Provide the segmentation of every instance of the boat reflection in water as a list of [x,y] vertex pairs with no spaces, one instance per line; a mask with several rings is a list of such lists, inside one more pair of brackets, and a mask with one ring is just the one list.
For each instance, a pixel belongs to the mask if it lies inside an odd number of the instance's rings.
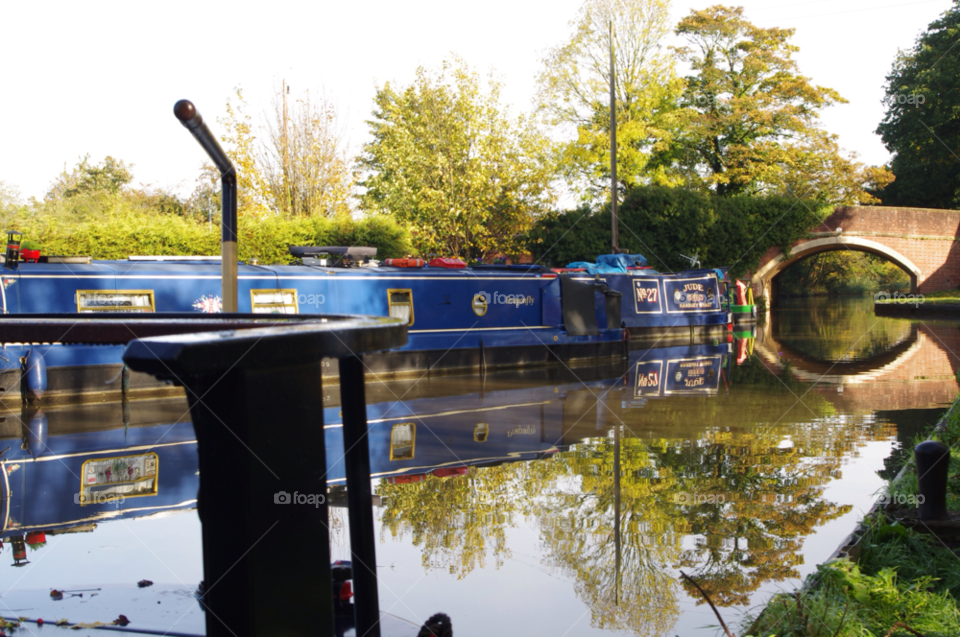
[[[579,442],[583,435],[609,427],[618,420],[625,386],[628,407],[652,395],[715,394],[729,347],[726,343],[719,345],[684,346],[636,352],[625,375],[620,367],[578,369],[579,377],[591,376],[588,388],[572,372],[556,383],[545,384],[556,371],[533,375],[511,374],[513,387],[484,391],[477,379],[444,378],[442,395],[416,395],[399,400],[384,400],[368,405],[372,474],[395,483],[416,482],[426,475],[449,476],[465,474],[468,467],[542,458]],[[88,530],[97,523],[195,507],[199,481],[195,435],[184,400],[166,400],[129,402],[125,413],[119,403],[9,412],[2,418],[8,446],[0,461],[6,497],[1,500],[2,538],[38,532],[59,533],[71,530]],[[338,486],[345,482],[339,406],[325,409],[329,483]],[[371,402],[404,389],[402,381],[370,388]],[[337,387],[327,389],[331,403],[336,398]],[[585,407],[591,402],[594,413],[586,414]]]
[[[0,421],[8,446],[0,460],[5,496],[0,511],[3,537],[38,531],[57,533],[115,519],[141,517],[168,510],[195,507],[199,481],[196,440],[185,401],[165,399],[129,402],[126,411],[117,403],[7,412]],[[563,382],[545,384],[546,376],[514,374],[520,386],[484,392],[476,379],[444,379],[448,395],[419,395],[409,398],[371,403],[368,408],[373,476],[386,476],[398,483],[417,475],[461,475],[468,466],[534,459],[567,448],[576,441],[565,430],[586,420],[599,430],[612,423],[621,406],[600,402],[589,419],[582,412],[584,397],[596,393],[569,375]],[[582,371],[594,376],[592,387],[620,400],[621,384],[634,388],[633,398],[682,393],[715,393],[728,344],[646,350],[635,356],[626,375],[616,366]],[[325,409],[330,484],[345,483],[339,406]],[[402,382],[371,389],[371,400],[402,388]],[[331,402],[336,399],[337,387],[326,389]]]
[[113,519],[135,518],[165,511],[195,507],[198,488],[198,462],[195,437],[185,400],[137,401],[128,406],[126,427],[122,406],[118,403],[7,413],[0,422],[9,446],[0,460],[5,496],[2,502],[2,537],[41,532],[51,533],[90,530],[95,524]]
[[[404,384],[396,382],[368,387],[368,421],[372,474],[396,485],[420,482],[428,476],[447,477],[466,474],[470,466],[488,467],[503,463],[544,458],[618,424],[622,408],[640,407],[649,396],[715,395],[732,346],[726,342],[713,345],[691,345],[634,351],[625,370],[623,365],[567,370],[542,370],[532,373],[505,373],[489,377],[491,389],[486,389],[483,380],[474,377],[464,380],[445,378],[440,383],[451,395],[404,395]],[[328,447],[328,480],[333,486],[345,482],[341,418],[338,406],[330,406],[324,415]],[[420,380],[414,387],[431,385]]]

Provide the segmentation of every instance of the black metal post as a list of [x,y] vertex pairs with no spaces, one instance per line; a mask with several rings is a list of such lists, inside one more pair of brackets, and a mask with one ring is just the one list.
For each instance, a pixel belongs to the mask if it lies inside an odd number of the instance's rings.
[[174,114],[199,142],[221,173],[222,192],[221,197],[221,229],[222,233],[221,260],[222,282],[222,304],[224,312],[237,312],[237,264],[238,260],[237,237],[237,179],[234,167],[205,123],[193,103],[188,100],[179,100],[174,107]]
[[354,599],[357,635],[380,637],[379,620],[380,616],[376,564],[376,551],[370,473],[370,463],[365,398],[363,361],[357,356],[350,356],[339,359],[342,414],[350,536],[353,569]]
[[950,455],[949,447],[941,442],[927,440],[917,445],[914,451],[920,494],[923,499],[918,505],[920,520],[935,520],[947,518],[946,493]]

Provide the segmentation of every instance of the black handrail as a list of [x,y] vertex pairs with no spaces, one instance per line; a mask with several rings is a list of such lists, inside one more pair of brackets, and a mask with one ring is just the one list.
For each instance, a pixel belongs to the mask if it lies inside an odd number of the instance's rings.
[[237,244],[237,178],[235,168],[203,120],[193,103],[188,100],[179,100],[174,107],[174,114],[186,128],[190,131],[210,157],[220,172],[222,185],[221,204],[222,265],[222,303],[224,312],[237,312],[237,263],[238,259]]

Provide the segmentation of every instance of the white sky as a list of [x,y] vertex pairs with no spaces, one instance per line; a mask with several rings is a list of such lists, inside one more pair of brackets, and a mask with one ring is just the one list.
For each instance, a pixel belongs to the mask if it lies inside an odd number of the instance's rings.
[[[344,2],[116,2],[7,2],[0,5],[0,68],[3,92],[0,102],[0,181],[19,189],[23,197],[41,196],[65,164],[70,168],[87,152],[95,162],[109,154],[134,165],[135,181],[189,193],[206,155],[172,114],[172,105],[180,98],[192,99],[216,135],[222,130],[215,124],[235,86],[243,86],[255,113],[265,106],[273,89],[284,77],[294,90],[322,90],[335,104],[353,150],[363,145],[376,87],[386,81],[409,84],[418,65],[436,68],[453,51],[482,73],[494,69],[505,82],[504,98],[516,111],[529,109],[543,52],[565,40],[580,0],[488,0],[472,3],[431,0]],[[842,146],[870,163],[883,163],[889,158],[874,131],[882,116],[882,86],[898,49],[910,47],[919,33],[952,4],[949,0],[758,0],[741,3],[749,20],[761,27],[795,28],[800,71],[818,84],[836,89],[851,103],[829,109],[822,118],[826,129],[839,135]],[[705,8],[715,1],[674,0],[673,14],[677,21],[693,8]]]

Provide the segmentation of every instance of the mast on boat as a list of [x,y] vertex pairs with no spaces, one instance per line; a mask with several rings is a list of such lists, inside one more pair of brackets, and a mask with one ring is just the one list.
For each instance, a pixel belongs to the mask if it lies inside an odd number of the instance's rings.
[[610,46],[610,128],[611,150],[610,156],[611,166],[611,234],[612,252],[615,254],[619,253],[618,212],[617,205],[617,146],[616,142],[615,81],[614,48],[614,33],[612,19],[609,24]]

